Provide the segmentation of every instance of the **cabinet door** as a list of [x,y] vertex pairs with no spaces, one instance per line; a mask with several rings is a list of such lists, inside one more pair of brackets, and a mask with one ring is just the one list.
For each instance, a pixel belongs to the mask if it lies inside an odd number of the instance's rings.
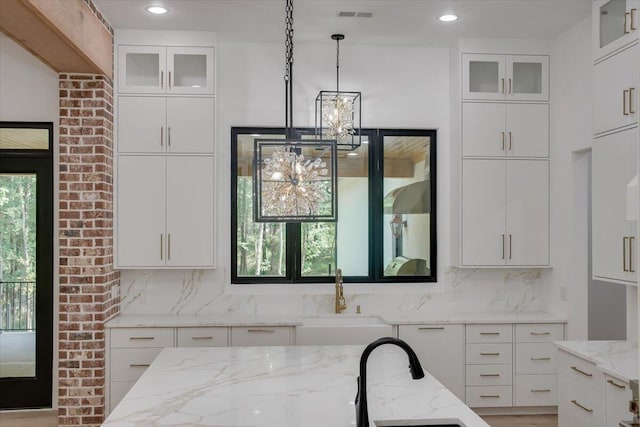
[[549,56],[519,55],[510,55],[506,57],[506,87],[505,91],[507,100],[528,101],[548,101],[549,97]]
[[166,85],[166,48],[157,46],[136,46],[122,45],[118,47],[118,89],[120,93],[164,93]]
[[118,156],[117,192],[117,262],[118,268],[136,267],[156,267],[164,265],[163,235],[165,228],[165,158],[158,156]]
[[462,264],[466,266],[505,266],[505,160],[493,160],[463,159],[462,208]]
[[627,382],[622,381],[616,378],[605,375],[605,406],[606,426],[616,426],[621,421],[626,420],[630,420],[631,416],[629,410],[629,401],[632,400],[632,393]]
[[506,105],[502,103],[462,103],[462,146],[463,156],[504,156],[506,147],[505,118],[505,111]]
[[507,265],[518,266],[544,266],[549,264],[549,162],[545,160],[508,160],[506,168],[506,226],[507,234],[506,241]]
[[464,325],[399,325],[398,330],[399,337],[408,343],[415,351],[423,367],[434,376],[460,399],[464,401],[465,382],[464,357]]
[[592,151],[592,256],[593,276],[600,280],[627,283],[635,283],[636,274],[628,270],[635,270],[635,265],[630,268],[629,238],[635,236],[634,228],[635,223],[626,219],[626,186],[636,173],[637,167],[637,129],[636,128],[594,139]]
[[598,59],[611,53],[638,39],[639,35],[638,28],[640,24],[640,16],[638,15],[640,4],[640,0],[596,0],[593,5],[593,10],[592,14],[593,18],[593,45],[594,59]]
[[214,49],[203,47],[167,47],[167,54],[168,84],[167,92],[175,94],[214,94]]
[[214,98],[200,98],[168,97],[166,101],[167,103],[167,151],[173,153],[209,153],[213,154],[214,148]]
[[638,119],[638,73],[639,69],[638,58],[640,47],[635,45],[595,65],[594,70],[595,88],[594,101],[594,135],[637,123]]
[[462,60],[463,86],[462,99],[496,100],[505,100],[505,55],[475,54],[462,54]]
[[179,157],[169,156],[167,160],[167,185],[166,230],[167,248],[166,265],[173,267],[214,267],[214,157]]
[[164,152],[167,143],[166,138],[166,129],[165,125],[166,107],[165,99],[160,97],[129,97],[121,96],[118,100],[118,153],[157,153]]
[[506,150],[507,156],[516,157],[549,157],[549,104],[506,104]]

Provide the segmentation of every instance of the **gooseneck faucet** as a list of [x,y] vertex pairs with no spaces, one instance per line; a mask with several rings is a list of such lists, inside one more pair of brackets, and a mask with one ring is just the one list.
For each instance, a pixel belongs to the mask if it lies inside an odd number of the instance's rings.
[[413,379],[419,379],[425,376],[418,358],[410,346],[405,342],[399,339],[390,337],[385,337],[377,340],[368,345],[364,350],[361,356],[360,363],[360,368],[358,380],[358,391],[355,399],[356,417],[356,427],[369,427],[366,385],[366,366],[367,360],[371,352],[376,348],[385,344],[393,344],[399,346],[407,353],[409,361],[409,368]]
[[338,314],[347,308],[346,301],[344,297],[343,282],[342,269],[338,268],[335,275],[335,313]]

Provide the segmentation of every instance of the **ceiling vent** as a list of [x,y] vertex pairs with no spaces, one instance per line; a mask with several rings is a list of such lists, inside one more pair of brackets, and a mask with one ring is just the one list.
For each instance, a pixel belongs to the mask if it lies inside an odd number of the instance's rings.
[[373,16],[373,12],[365,12],[345,11],[340,11],[342,12],[338,12],[338,16],[341,17],[351,17],[366,18],[370,18]]

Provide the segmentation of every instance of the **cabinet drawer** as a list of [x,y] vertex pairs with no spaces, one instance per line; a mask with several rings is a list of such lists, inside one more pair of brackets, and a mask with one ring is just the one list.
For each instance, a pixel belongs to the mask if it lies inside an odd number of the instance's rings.
[[182,327],[177,329],[177,347],[223,347],[228,346],[228,328],[224,327]]
[[515,370],[517,374],[555,374],[557,370],[556,363],[556,359],[557,351],[555,347],[552,343],[517,343],[515,347],[516,348],[515,363]]
[[515,406],[557,406],[557,378],[555,374],[547,375],[516,375],[515,384]]
[[512,406],[512,386],[472,386],[470,387],[466,387],[466,404],[471,407],[508,407]]
[[572,420],[563,415],[559,414],[558,417],[558,427],[582,427],[576,423]]
[[562,340],[564,339],[564,324],[519,324],[515,326],[515,342],[548,342]]
[[174,332],[173,328],[111,328],[111,348],[139,348],[162,347],[173,347],[174,343]]
[[632,398],[632,394],[628,383],[605,374],[605,380],[604,389],[606,404],[606,426],[612,425],[615,426],[619,421],[631,419],[629,408],[629,402]]
[[282,345],[291,345],[291,327],[261,327],[231,327],[231,346],[259,346]]
[[603,397],[601,393],[575,380],[564,374],[558,374],[558,408],[559,414],[566,417],[575,422],[582,427],[601,427],[605,425]]
[[113,410],[124,397],[131,388],[135,383],[135,381],[110,381],[110,388],[109,399],[110,397],[109,406],[109,412],[113,411]]
[[111,358],[110,363],[110,381],[133,381],[137,380],[160,352],[164,348],[155,348],[125,349],[121,348],[119,349],[112,349],[110,353]]
[[466,343],[489,343],[512,342],[512,334],[513,326],[510,324],[489,324],[485,325],[466,325]]
[[512,385],[512,365],[468,365],[466,368],[466,385],[471,386],[500,385]]
[[561,373],[574,380],[591,388],[600,393],[603,391],[604,375],[601,371],[597,370],[594,364],[590,362],[570,354],[561,350],[558,353],[557,364],[558,362],[558,373]]
[[466,344],[466,364],[512,364],[512,344]]

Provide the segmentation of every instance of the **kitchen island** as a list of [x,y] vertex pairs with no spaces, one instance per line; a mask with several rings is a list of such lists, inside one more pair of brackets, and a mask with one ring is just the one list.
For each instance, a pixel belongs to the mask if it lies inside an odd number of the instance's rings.
[[[109,427],[145,426],[292,427],[355,427],[355,399],[360,356],[365,346],[283,346],[278,347],[170,348],[164,349],[102,425]],[[406,353],[396,346],[385,345],[375,350],[369,358],[367,369],[369,417],[372,425],[402,425],[401,423],[385,424],[390,421],[427,420],[421,425],[458,420],[466,427],[488,427],[488,425],[432,376],[427,371],[424,379],[411,380]]]

